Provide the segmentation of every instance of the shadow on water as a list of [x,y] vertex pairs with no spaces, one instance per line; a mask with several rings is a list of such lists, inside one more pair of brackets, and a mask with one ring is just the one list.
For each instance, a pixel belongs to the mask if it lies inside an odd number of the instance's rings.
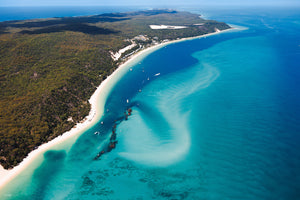
[[53,183],[56,177],[63,168],[64,167],[64,163],[66,156],[66,152],[64,151],[47,151],[44,155],[45,160],[44,161],[42,165],[37,169],[35,171],[33,175],[34,182],[35,182],[37,187],[33,186],[34,188],[33,193],[30,197],[30,199],[45,199],[46,195],[47,189],[50,185],[50,183]]
[[[144,101],[144,103],[140,103],[136,108],[140,111],[140,114],[146,123],[145,124],[148,128],[153,130],[154,133],[160,133],[167,129],[170,129],[168,121],[165,118],[160,112],[157,112],[157,110],[152,108],[151,105],[147,105]],[[158,122],[160,123],[157,123]]]

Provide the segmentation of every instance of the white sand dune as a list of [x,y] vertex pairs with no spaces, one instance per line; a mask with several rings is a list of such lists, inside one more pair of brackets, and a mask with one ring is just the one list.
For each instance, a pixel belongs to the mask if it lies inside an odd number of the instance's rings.
[[178,26],[164,25],[149,25],[151,29],[183,29],[188,27],[186,26]]
[[124,52],[126,52],[126,51],[131,49],[137,45],[136,43],[132,43],[132,44],[125,47],[126,48],[121,49],[117,52],[116,53],[110,52],[113,59],[114,60],[116,61],[117,60],[121,57]]

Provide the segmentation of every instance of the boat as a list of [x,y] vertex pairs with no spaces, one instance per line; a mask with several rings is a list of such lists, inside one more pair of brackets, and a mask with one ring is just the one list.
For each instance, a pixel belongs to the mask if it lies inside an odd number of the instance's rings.
[[161,74],[159,73],[158,73],[153,76],[159,76]]

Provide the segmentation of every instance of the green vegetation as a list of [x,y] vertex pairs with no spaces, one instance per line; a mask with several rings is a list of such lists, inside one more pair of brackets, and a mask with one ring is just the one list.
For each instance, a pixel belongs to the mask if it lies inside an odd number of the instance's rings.
[[[165,10],[154,10],[140,12],[107,14],[85,17],[69,17],[33,20],[0,22],[0,90],[0,164],[7,169],[19,164],[27,154],[38,146],[69,130],[89,113],[90,107],[88,100],[99,84],[116,69],[120,61],[114,61],[111,57],[110,51],[115,52],[131,43],[131,39],[138,35],[147,35],[148,41],[137,41],[138,45],[134,48],[124,53],[127,54],[136,50],[141,46],[150,45],[153,39],[157,41],[195,36],[213,32],[217,28],[222,30],[230,27],[224,23],[202,19],[197,15],[185,12],[180,12]],[[153,30],[149,28],[151,24],[183,25],[189,28],[174,30]],[[195,25],[203,22],[202,26]]]

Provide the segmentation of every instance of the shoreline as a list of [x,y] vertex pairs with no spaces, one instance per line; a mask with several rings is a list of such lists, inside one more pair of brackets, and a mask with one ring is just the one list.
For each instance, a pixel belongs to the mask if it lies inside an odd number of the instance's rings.
[[0,190],[16,177],[18,175],[32,164],[35,159],[42,156],[42,154],[49,150],[53,147],[61,144],[71,138],[75,140],[85,131],[94,125],[103,117],[104,113],[104,107],[108,96],[111,90],[115,85],[128,71],[130,67],[130,64],[135,62],[139,58],[141,59],[154,51],[159,49],[170,44],[206,37],[230,31],[235,29],[237,29],[233,27],[228,29],[217,32],[210,33],[198,36],[183,38],[177,40],[173,40],[157,44],[153,46],[148,47],[132,55],[118,66],[116,70],[103,81],[101,83],[97,88],[89,100],[89,102],[91,105],[91,109],[88,116],[86,116],[82,122],[77,124],[70,130],[66,132],[52,140],[48,142],[43,144],[36,149],[30,152],[26,158],[18,165],[11,169],[5,170],[0,164]]

